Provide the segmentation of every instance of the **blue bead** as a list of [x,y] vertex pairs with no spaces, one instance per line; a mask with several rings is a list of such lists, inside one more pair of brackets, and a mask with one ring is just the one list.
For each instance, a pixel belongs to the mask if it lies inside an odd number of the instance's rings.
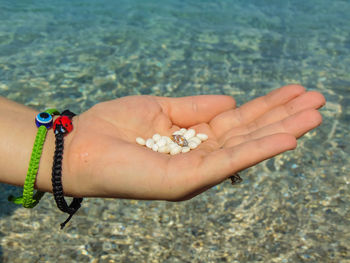
[[52,127],[53,119],[51,115],[49,113],[45,112],[41,112],[36,116],[35,121],[36,125],[38,128],[43,125],[48,129],[50,129]]

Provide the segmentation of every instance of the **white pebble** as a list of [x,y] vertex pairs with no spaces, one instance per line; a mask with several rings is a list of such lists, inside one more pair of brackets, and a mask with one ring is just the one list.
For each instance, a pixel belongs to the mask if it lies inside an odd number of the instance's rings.
[[176,146],[178,147],[175,147],[170,150],[170,154],[173,155],[180,153],[182,149],[180,146]]
[[166,145],[162,146],[158,148],[158,152],[163,153],[169,153],[170,151],[169,147],[167,146],[169,145]]
[[160,147],[165,146],[167,144],[167,140],[166,139],[162,137],[161,139],[157,141],[157,145]]
[[173,148],[180,147],[179,145],[174,142],[172,142],[168,144],[169,149],[172,150]]
[[208,135],[199,132],[196,136],[196,131],[193,129],[189,129],[181,128],[173,133],[173,135],[180,135],[188,142],[188,146],[182,147],[173,141],[170,137],[166,136],[162,136],[157,133],[150,138],[146,140],[141,137],[136,137],[136,142],[141,145],[145,145],[149,148],[156,152],[165,153],[173,155],[180,153],[186,153],[193,149],[197,148],[202,142],[208,139]]
[[185,153],[190,151],[190,147],[187,146],[182,148],[182,153]]
[[146,140],[145,144],[148,148],[152,148],[152,147],[154,144],[154,140],[150,138]]
[[189,141],[188,146],[190,149],[194,149],[198,147],[198,144],[193,141]]
[[159,141],[161,139],[161,135],[157,134],[154,134],[152,138],[155,142]]
[[183,136],[187,130],[188,129],[182,128],[181,129],[174,132],[173,135],[182,135]]
[[158,144],[153,144],[152,149],[154,151],[158,151],[159,147]]
[[201,133],[199,133],[195,136],[197,137],[202,141],[204,141],[208,139],[208,135]]
[[195,137],[192,137],[189,141],[189,142],[192,141],[199,145],[200,143],[201,145],[201,141],[200,138],[199,139],[196,135]]
[[172,141],[170,137],[166,136],[162,136],[162,139],[165,139],[167,143],[168,144],[172,143]]
[[193,129],[189,129],[183,134],[185,135],[183,135],[186,140],[188,140],[195,136],[195,130]]
[[145,140],[143,138],[139,137],[137,137],[136,140],[137,143],[141,145],[145,145]]
[[178,130],[174,132],[173,131],[172,135],[184,135],[179,131],[181,130]]

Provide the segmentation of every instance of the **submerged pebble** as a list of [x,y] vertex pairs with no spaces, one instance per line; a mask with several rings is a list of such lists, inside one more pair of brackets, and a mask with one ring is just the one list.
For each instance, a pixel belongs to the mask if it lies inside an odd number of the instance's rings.
[[174,155],[181,153],[185,153],[196,148],[204,141],[208,139],[208,135],[201,133],[196,134],[195,129],[189,129],[181,128],[173,133],[171,137],[166,136],[162,136],[158,133],[154,134],[151,138],[145,139],[141,137],[136,137],[136,143],[151,149],[154,151]]

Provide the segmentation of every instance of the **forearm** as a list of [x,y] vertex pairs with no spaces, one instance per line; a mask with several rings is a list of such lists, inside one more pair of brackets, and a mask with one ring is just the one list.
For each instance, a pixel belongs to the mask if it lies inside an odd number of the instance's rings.
[[[35,123],[35,116],[39,113],[33,109],[6,99],[0,96],[0,157],[0,182],[14,185],[23,186],[25,179],[37,130]],[[37,177],[36,184],[41,190],[50,191],[50,179],[52,160],[54,149],[54,135],[51,130],[48,133],[44,144],[42,156],[40,161],[39,170]]]

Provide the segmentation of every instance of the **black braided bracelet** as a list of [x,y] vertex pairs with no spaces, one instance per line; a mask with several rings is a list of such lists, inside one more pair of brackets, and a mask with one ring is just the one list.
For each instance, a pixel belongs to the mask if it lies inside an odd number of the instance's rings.
[[61,211],[70,214],[66,221],[61,224],[61,230],[66,225],[75,213],[81,206],[82,198],[74,198],[69,206],[65,200],[64,195],[62,184],[62,164],[64,144],[64,136],[70,132],[73,128],[71,119],[76,115],[68,110],[64,110],[58,119],[56,119],[54,123],[53,128],[55,135],[56,140],[55,141],[56,146],[54,156],[52,171],[52,184],[54,197],[56,202],[57,206]]

